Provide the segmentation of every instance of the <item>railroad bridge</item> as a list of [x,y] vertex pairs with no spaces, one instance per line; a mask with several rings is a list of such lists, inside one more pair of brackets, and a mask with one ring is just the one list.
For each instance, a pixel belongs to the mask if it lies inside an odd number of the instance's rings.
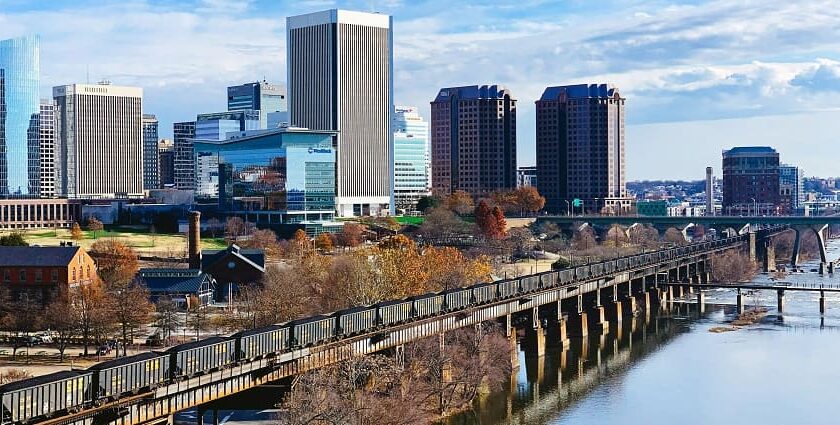
[[[757,229],[775,226],[782,226],[795,234],[791,265],[797,267],[800,261],[801,237],[807,233],[813,233],[819,242],[821,262],[827,265],[826,242],[829,236],[829,225],[840,225],[840,215],[826,216],[705,216],[696,217],[666,216],[593,216],[554,215],[550,216],[541,216],[536,219],[537,224],[547,222],[554,223],[566,230],[587,226],[603,230],[614,225],[622,226],[628,233],[634,226],[651,225],[661,231],[671,227],[678,228],[687,239],[687,232],[692,228],[699,225],[716,230],[719,235],[733,236],[749,234]],[[775,260],[772,255],[762,258],[766,272],[775,270]],[[758,250],[751,250],[752,255],[764,253],[766,247],[771,250],[770,254],[774,254],[772,244],[762,243],[757,246]]]
[[[137,394],[125,395],[113,402],[93,406],[41,422],[51,425],[78,424],[92,425],[107,424],[121,425],[171,423],[175,413],[192,408],[198,409],[200,422],[214,401],[262,385],[275,382],[356,356],[387,351],[400,354],[405,344],[424,338],[436,337],[445,345],[447,332],[492,321],[501,323],[513,349],[510,362],[518,368],[517,344],[521,342],[538,357],[544,354],[547,340],[568,348],[571,336],[584,336],[607,333],[611,327],[620,328],[624,319],[637,314],[649,315],[653,305],[670,300],[673,295],[666,284],[681,282],[691,286],[710,283],[710,258],[714,253],[733,249],[754,250],[765,241],[786,228],[776,226],[737,236],[640,254],[558,271],[545,272],[516,279],[517,291],[503,295],[503,285],[511,280],[482,284],[454,290],[468,293],[469,303],[459,308],[446,307],[437,314],[414,318],[347,337],[337,337],[306,347],[295,347],[270,357],[236,363],[231,366],[187,379],[177,379],[166,385]],[[478,301],[479,288],[494,288],[491,297]],[[531,282],[528,291],[524,290],[526,282]],[[218,416],[213,412],[214,423],[218,423]],[[519,333],[515,326],[525,327]],[[521,333],[525,337],[520,341],[517,336]]]

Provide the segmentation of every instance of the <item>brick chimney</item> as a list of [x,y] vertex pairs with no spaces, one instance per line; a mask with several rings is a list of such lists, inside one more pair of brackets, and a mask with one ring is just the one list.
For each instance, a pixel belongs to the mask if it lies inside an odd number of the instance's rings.
[[188,243],[189,265],[190,269],[200,269],[202,256],[200,246],[200,212],[196,211],[191,211],[189,214],[189,228]]

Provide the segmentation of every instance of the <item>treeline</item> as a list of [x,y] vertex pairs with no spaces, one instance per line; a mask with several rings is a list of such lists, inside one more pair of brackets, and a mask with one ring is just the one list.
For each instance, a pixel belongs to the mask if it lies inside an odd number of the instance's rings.
[[444,415],[471,408],[479,394],[500,389],[511,373],[510,344],[497,326],[485,325],[446,332],[442,345],[438,338],[429,338],[406,345],[402,359],[392,355],[359,356],[344,362],[301,375],[295,379],[290,392],[284,400],[278,422],[285,425],[320,425],[330,424],[393,425],[430,423]]
[[331,255],[321,255],[308,242],[304,245],[303,238],[294,238],[290,244],[298,257],[286,264],[269,266],[262,283],[241,288],[236,300],[237,308],[227,317],[226,329],[237,330],[276,323],[312,314],[319,314],[355,306],[372,304],[380,301],[400,298],[467,285],[490,280],[492,270],[489,258],[483,256],[469,257],[455,248],[422,247],[403,235],[398,235],[376,246],[364,247]]

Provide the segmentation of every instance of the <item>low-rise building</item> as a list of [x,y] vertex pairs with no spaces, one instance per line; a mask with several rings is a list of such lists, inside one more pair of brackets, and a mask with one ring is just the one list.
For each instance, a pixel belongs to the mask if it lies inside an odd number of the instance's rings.
[[203,306],[213,304],[216,285],[216,280],[210,275],[200,270],[192,269],[174,269],[163,268],[159,269],[141,269],[138,274],[138,278],[149,290],[151,302],[156,302],[161,299],[168,297],[180,308],[187,309],[194,307],[193,303]]
[[9,247],[1,246],[0,251],[0,288],[10,293],[12,299],[25,299],[36,300],[45,304],[63,291],[93,282],[98,277],[95,263],[83,248],[77,246],[39,247],[32,246],[24,247],[15,246]]
[[82,205],[80,200],[70,199],[36,199],[22,198],[20,199],[0,199],[0,229],[21,229],[44,228],[53,228],[57,227],[68,228],[75,222],[81,221],[82,215]]
[[265,255],[263,250],[257,249],[242,249],[233,243],[226,250],[203,250],[201,254],[201,271],[208,273],[216,280],[218,290],[217,299],[222,299],[233,293],[238,292],[238,287],[251,284],[260,283],[265,273]]

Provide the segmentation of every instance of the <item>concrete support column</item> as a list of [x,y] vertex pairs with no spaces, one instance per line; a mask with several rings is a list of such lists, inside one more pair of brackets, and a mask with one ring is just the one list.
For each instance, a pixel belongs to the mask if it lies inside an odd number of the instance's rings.
[[534,328],[528,328],[526,331],[525,340],[526,354],[529,356],[541,357],[545,355],[545,333],[542,326],[539,325]]
[[196,412],[196,424],[199,425],[203,425],[204,421],[204,416],[206,412],[206,410],[202,409],[197,409]]
[[679,298],[683,298],[685,295],[685,289],[683,286],[679,286],[675,289],[677,289],[677,297]]
[[737,310],[739,314],[743,313],[746,309],[745,308],[745,298],[743,294],[740,289],[739,289],[737,293],[736,303],[737,307]]
[[819,306],[820,312],[821,314],[825,314],[826,310],[826,305],[825,292],[821,290],[820,293]]
[[784,311],[784,290],[778,290],[777,293],[777,308],[780,313]]
[[218,409],[213,409],[213,425],[219,425],[219,416]]
[[667,286],[667,290],[666,288],[667,294],[667,298],[669,302],[673,302],[674,298],[674,291],[672,286]]
[[588,331],[589,327],[588,322],[588,316],[586,312],[580,312],[570,317],[570,327],[569,331],[570,335],[577,337],[582,337],[585,339],[588,335]]
[[826,238],[824,233],[828,226],[824,225],[818,228],[813,228],[814,231],[817,238],[819,249],[820,247],[820,253],[821,263],[827,263]]
[[793,248],[792,251],[791,265],[795,268],[798,266],[799,262],[800,253],[801,237],[800,229],[794,228],[795,235]]
[[828,273],[833,275],[835,267],[835,263],[833,262],[829,262],[828,265]]
[[699,310],[701,314],[705,312],[705,292],[701,290],[697,292],[697,302]]
[[821,262],[819,265],[819,275],[824,275],[826,270],[826,264]]
[[768,237],[764,250],[764,272],[771,272],[776,270],[775,253],[775,248],[771,240]]
[[606,334],[609,330],[609,322],[606,317],[605,307],[601,306],[597,306],[593,309],[593,313],[595,317],[595,325],[601,334]]
[[632,296],[628,298],[627,302],[627,306],[629,314],[635,314],[638,308],[637,304],[637,300],[635,296]]
[[508,338],[510,346],[510,358],[512,370],[518,369],[520,365],[519,362],[519,352],[517,342],[517,335],[514,328],[513,332],[509,332]]
[[558,325],[558,337],[557,341],[564,350],[569,347],[569,339],[567,333],[567,321],[568,321],[565,317],[561,317],[558,322],[557,327]]
[[623,318],[624,312],[622,308],[624,304],[620,301],[614,301],[612,306],[614,313],[615,317],[615,321],[620,324],[622,322]]

